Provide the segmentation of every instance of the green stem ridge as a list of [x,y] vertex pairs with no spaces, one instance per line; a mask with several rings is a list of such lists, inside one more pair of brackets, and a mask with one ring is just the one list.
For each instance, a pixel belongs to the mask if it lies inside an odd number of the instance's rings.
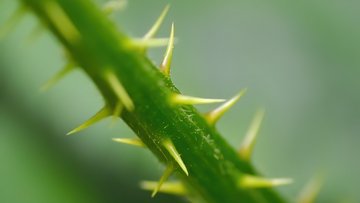
[[[117,29],[101,10],[87,0],[22,0],[25,5],[36,13],[39,18],[52,32],[65,48],[73,60],[94,82],[104,99],[106,107],[114,111],[122,103],[124,107],[121,113],[122,118],[138,136],[141,140],[157,157],[163,164],[174,166],[174,171],[186,187],[190,199],[194,198],[198,201],[217,203],[222,202],[230,203],[235,202],[267,202],[276,203],[285,201],[272,188],[271,183],[266,187],[249,187],[241,184],[247,175],[254,177],[259,175],[248,160],[241,159],[238,154],[221,136],[215,128],[213,123],[209,123],[204,115],[200,113],[191,105],[178,103],[174,105],[174,94],[180,94],[168,76],[169,69],[165,75],[143,54],[146,47],[142,47]],[[253,177],[247,184],[257,180]],[[114,80],[117,85],[114,88]]]

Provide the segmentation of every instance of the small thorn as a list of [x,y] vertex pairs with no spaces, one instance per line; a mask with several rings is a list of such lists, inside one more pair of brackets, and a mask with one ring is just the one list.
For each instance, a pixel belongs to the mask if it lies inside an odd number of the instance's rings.
[[165,148],[178,164],[183,171],[187,176],[189,175],[188,171],[184,163],[172,142],[168,139],[164,141],[163,140],[163,145]]
[[169,41],[165,55],[162,63],[160,67],[160,69],[166,76],[170,76],[171,63],[173,54],[174,42],[174,23],[172,23],[170,35]]
[[119,101],[115,107],[114,111],[113,112],[112,121],[112,125],[115,123],[116,119],[120,117],[121,115],[121,113],[123,109],[123,104],[120,102]]
[[167,180],[173,172],[174,171],[173,166],[171,163],[170,165],[168,165],[159,181],[157,185],[154,189],[151,195],[151,197],[155,197],[155,196],[160,190],[162,186]]
[[285,185],[289,184],[293,182],[292,179],[287,178],[269,179],[264,178],[251,175],[243,175],[239,180],[239,186],[245,188],[265,188],[279,186]]
[[264,110],[258,110],[256,113],[254,118],[245,136],[245,138],[243,142],[241,148],[240,146],[239,154],[242,159],[249,161],[251,157],[256,141],[257,135],[260,128],[261,123],[263,119],[265,112]]
[[24,16],[25,15],[27,10],[25,6],[22,5],[17,8],[17,9],[12,15],[5,23],[0,29],[0,39],[2,39],[12,31]]
[[27,38],[26,41],[28,44],[32,43],[37,39],[44,33],[44,29],[45,29],[43,25],[40,23],[38,23],[33,29]]
[[111,109],[106,106],[105,106],[92,117],[86,121],[78,127],[74,129],[68,133],[66,134],[69,135],[70,135],[78,132],[85,129],[99,121],[111,115]]
[[214,125],[232,106],[234,106],[237,101],[246,93],[247,89],[244,89],[239,92],[239,93],[229,100],[217,108],[210,112],[206,114],[205,113],[205,118],[208,122],[210,125]]
[[113,0],[106,2],[103,6],[102,8],[103,12],[107,15],[109,15],[117,11],[121,11],[121,10],[125,9],[125,8],[127,5],[127,1],[125,0]]
[[304,187],[304,188],[297,199],[297,203],[314,203],[318,195],[320,190],[323,183],[323,178],[322,176],[318,176],[314,178]]
[[130,111],[134,110],[134,105],[130,97],[123,86],[120,81],[113,72],[109,71],[107,71],[104,76],[108,83],[112,88],[118,98],[122,103],[128,111]]
[[168,5],[167,5],[162,12],[154,24],[150,29],[144,36],[143,39],[149,39],[154,37],[158,31],[165,18],[165,17],[167,14],[169,10],[170,6]]
[[[164,193],[182,196],[185,195],[186,195],[187,192],[185,187],[184,186],[181,182],[166,182],[162,184],[162,186],[159,190],[159,192]],[[152,191],[158,186],[158,182],[154,181],[143,181],[140,183],[140,187],[145,190],[149,190]]]
[[171,98],[171,102],[174,104],[192,105],[197,104],[205,104],[216,103],[222,102],[226,101],[223,99],[213,99],[201,98],[188,96],[180,94],[173,94]]
[[168,45],[169,41],[169,39],[167,38],[160,38],[142,39],[138,39],[136,38],[132,40],[132,44],[136,46],[137,47],[143,48],[156,47],[163,47]]
[[123,143],[123,144],[127,144],[140,147],[146,147],[144,143],[141,140],[136,138],[137,139],[125,138],[113,138],[112,140],[116,142]]
[[43,92],[44,92],[48,90],[52,87],[63,78],[75,68],[74,64],[72,62],[68,62],[64,67],[49,80],[39,89]]

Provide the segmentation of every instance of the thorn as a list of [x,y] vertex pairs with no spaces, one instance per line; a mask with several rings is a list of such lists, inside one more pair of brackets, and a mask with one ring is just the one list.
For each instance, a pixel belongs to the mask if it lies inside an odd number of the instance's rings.
[[156,195],[158,191],[160,191],[161,188],[164,183],[169,177],[173,172],[174,171],[173,166],[171,163],[170,165],[168,165],[164,172],[164,173],[160,179],[157,185],[154,189],[151,195],[151,197],[155,197],[155,195]]
[[154,37],[158,31],[160,27],[164,20],[164,19],[168,12],[170,7],[168,4],[163,10],[162,12],[154,24],[150,29],[144,36],[143,39],[149,39]]
[[52,87],[69,73],[75,68],[74,64],[72,62],[68,62],[63,68],[50,79],[47,82],[41,86],[40,90],[43,92],[47,91],[48,90]]
[[127,5],[127,1],[125,0],[113,0],[106,2],[103,6],[102,8],[103,12],[107,15],[109,15],[117,11],[120,11],[124,9]]
[[142,39],[134,38],[136,39],[132,39],[132,44],[136,46],[137,47],[145,48],[154,47],[163,47],[168,45],[169,41],[169,39],[167,38],[156,38],[146,39]]
[[318,176],[314,178],[312,178],[312,179],[304,188],[297,199],[297,203],[314,203],[316,198],[318,195],[320,190],[323,183],[323,178],[322,176]]
[[208,122],[210,125],[214,125],[224,114],[226,112],[233,106],[234,106],[237,101],[246,93],[247,89],[244,89],[239,92],[239,93],[229,100],[217,108],[210,112],[206,114],[205,113],[205,118]]
[[258,110],[256,113],[254,118],[245,136],[245,138],[240,148],[239,153],[240,157],[244,159],[245,160],[250,160],[251,154],[252,156],[253,149],[255,145],[258,132],[260,128],[261,123],[263,119],[265,112],[264,110]]
[[62,7],[58,5],[55,1],[45,1],[43,5],[44,9],[44,15],[47,15],[49,19],[54,26],[61,35],[69,42],[76,44],[79,42],[80,38],[80,33],[67,15],[67,14],[63,9]]
[[160,67],[160,69],[166,76],[170,76],[171,63],[173,54],[174,42],[174,23],[172,23],[170,35],[169,41],[165,55],[162,63]]
[[119,101],[115,107],[112,118],[112,124],[111,126],[115,123],[116,119],[120,117],[121,115],[121,113],[123,109],[123,104],[120,102]]
[[[186,189],[182,183],[180,182],[165,182],[164,184],[163,182],[161,189],[160,187],[159,192],[176,195],[183,196],[181,195],[186,195]],[[140,183],[140,187],[145,190],[149,190],[152,191],[158,186],[158,182],[154,181],[143,181]]]
[[291,183],[293,182],[292,179],[287,178],[269,179],[264,178],[251,175],[242,175],[238,183],[240,187],[247,188],[266,188],[270,187],[286,185]]
[[123,86],[120,81],[113,72],[109,71],[107,71],[104,76],[107,81],[112,88],[118,98],[122,103],[128,111],[130,111],[134,110],[134,105],[130,97]]
[[66,134],[69,135],[70,135],[78,132],[85,129],[99,121],[111,115],[111,109],[106,106],[105,106],[92,117],[79,126],[68,133]]
[[194,104],[203,104],[216,103],[223,102],[226,100],[222,99],[213,99],[201,98],[188,96],[180,94],[173,94],[171,98],[171,102],[175,104],[193,105]]
[[42,33],[44,33],[44,26],[42,24],[38,23],[32,30],[28,37],[27,37],[26,41],[28,44],[32,43],[41,36]]
[[116,142],[123,143],[123,144],[127,144],[140,147],[146,147],[144,143],[141,140],[136,138],[137,139],[125,138],[113,138],[112,140]]
[[26,10],[27,10],[25,6],[22,5],[17,8],[17,9],[5,23],[0,29],[0,39],[2,39],[13,30],[20,21],[24,16],[26,14]]
[[172,142],[170,142],[172,141],[168,139],[163,141],[163,145],[165,148],[178,164],[183,171],[187,176],[189,175],[188,171],[184,163]]

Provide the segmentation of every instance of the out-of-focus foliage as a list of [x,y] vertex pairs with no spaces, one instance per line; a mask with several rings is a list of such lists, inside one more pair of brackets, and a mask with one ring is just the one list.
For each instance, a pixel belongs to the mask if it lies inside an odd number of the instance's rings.
[[[356,202],[360,200],[357,185],[360,179],[357,175],[360,165],[357,156],[360,152],[360,96],[358,92],[360,85],[360,26],[359,1],[327,1],[323,0],[285,1],[281,0],[265,1],[236,0],[216,1],[159,1],[129,0],[128,6],[124,11],[113,16],[121,28],[132,36],[142,36],[165,5],[171,3],[171,10],[160,35],[168,36],[171,21],[175,21],[178,41],[176,45],[172,73],[176,84],[185,94],[229,98],[242,87],[248,87],[248,93],[240,103],[220,121],[220,130],[234,146],[238,146],[257,107],[266,107],[267,113],[254,158],[256,166],[268,177],[287,176],[295,178],[295,184],[281,188],[281,192],[292,200],[303,185],[316,173],[325,173],[325,183],[318,200],[320,202],[351,201]],[[131,131],[119,120],[112,128],[110,119],[74,136],[66,137],[65,133],[94,113],[103,103],[90,81],[79,71],[69,76],[44,95],[38,92],[40,85],[65,64],[61,47],[47,31],[34,44],[28,44],[26,38],[38,21],[31,15],[27,15],[11,34],[0,42],[0,202],[26,203],[33,202],[157,202],[182,201],[163,195],[151,200],[149,193],[139,190],[137,183],[144,179],[157,179],[162,168],[149,152],[113,143],[110,138],[132,136]],[[16,8],[17,1],[5,0],[0,2],[0,26]],[[164,49],[151,51],[152,58],[159,64]]]

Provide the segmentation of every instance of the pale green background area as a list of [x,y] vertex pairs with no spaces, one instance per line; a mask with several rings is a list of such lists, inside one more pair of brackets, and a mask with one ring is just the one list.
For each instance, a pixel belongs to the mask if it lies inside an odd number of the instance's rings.
[[[158,36],[167,37],[171,21],[175,22],[177,39],[172,73],[175,83],[185,94],[208,97],[228,98],[247,86],[248,93],[218,124],[219,129],[232,146],[238,147],[256,109],[263,106],[267,112],[253,158],[254,163],[266,177],[293,177],[295,183],[278,189],[289,199],[293,199],[308,180],[318,173],[325,173],[325,183],[317,202],[360,202],[358,190],[360,163],[359,159],[360,127],[360,56],[360,1],[315,0],[291,1],[279,0],[265,1],[261,0],[191,1],[129,0],[127,9],[113,16],[120,28],[133,37],[142,37],[166,4],[171,3],[171,10]],[[138,182],[145,179],[154,180],[158,179],[163,168],[148,151],[118,144],[111,141],[112,137],[133,137],[133,133],[120,120],[111,128],[111,119],[105,120],[78,135],[67,137],[64,134],[93,114],[101,107],[102,101],[96,89],[81,71],[76,71],[44,95],[38,91],[40,85],[64,65],[61,47],[47,31],[33,44],[26,43],[26,38],[36,24],[36,20],[32,15],[28,15],[11,34],[0,42],[0,202],[22,203],[39,202],[164,202],[175,201],[172,197],[161,195],[151,200],[149,193],[142,191],[138,188]],[[0,2],[0,26],[4,23],[16,6],[16,1],[5,0]],[[159,65],[165,49],[151,50],[151,58]],[[216,106],[200,106],[200,111],[207,111]]]

